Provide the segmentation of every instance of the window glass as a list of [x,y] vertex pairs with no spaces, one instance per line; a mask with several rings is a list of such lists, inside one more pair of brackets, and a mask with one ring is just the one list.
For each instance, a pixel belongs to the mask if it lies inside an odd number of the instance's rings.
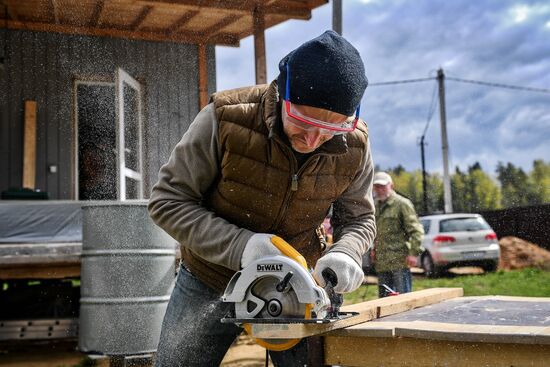
[[480,217],[467,217],[463,218],[456,218],[448,219],[440,221],[439,227],[439,232],[451,232],[470,231],[474,231],[490,229],[490,226]]
[[422,220],[422,218],[420,221],[424,228],[424,233],[427,234],[429,232],[430,226],[431,221],[426,219]]

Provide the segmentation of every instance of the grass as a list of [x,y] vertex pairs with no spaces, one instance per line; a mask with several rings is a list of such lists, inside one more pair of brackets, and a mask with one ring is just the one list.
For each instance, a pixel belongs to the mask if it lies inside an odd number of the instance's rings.
[[[534,268],[528,268],[526,269],[511,271],[498,271],[493,273],[474,275],[451,275],[441,278],[433,279],[429,279],[422,277],[414,277],[413,282],[413,291],[429,288],[444,287],[460,287],[464,289],[464,296],[502,295],[532,297],[550,297],[550,272]],[[345,296],[345,304],[351,304],[361,302],[378,298],[377,285],[362,285],[359,289]]]

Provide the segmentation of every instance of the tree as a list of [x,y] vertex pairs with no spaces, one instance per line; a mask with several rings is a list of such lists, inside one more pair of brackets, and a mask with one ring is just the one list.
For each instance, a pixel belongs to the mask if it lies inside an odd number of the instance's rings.
[[453,199],[453,208],[455,212],[479,212],[479,211],[496,209],[501,207],[501,199],[499,187],[482,169],[480,164],[477,162],[468,168],[468,174],[464,173],[457,167],[454,174],[451,178],[451,187]]
[[545,163],[544,160],[533,160],[533,168],[529,175],[529,184],[533,187],[532,204],[539,204],[550,203],[550,164]]
[[502,203],[502,207],[512,207],[529,205],[530,198],[532,195],[532,190],[528,181],[528,176],[523,170],[508,162],[506,166],[499,162],[496,170],[498,179],[501,185]]

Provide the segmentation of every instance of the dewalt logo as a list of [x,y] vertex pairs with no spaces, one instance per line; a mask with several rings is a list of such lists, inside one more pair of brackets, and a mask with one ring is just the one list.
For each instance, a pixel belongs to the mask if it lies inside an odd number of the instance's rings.
[[274,263],[272,264],[257,264],[257,271],[260,272],[280,271],[282,270],[282,268],[283,264],[278,263]]

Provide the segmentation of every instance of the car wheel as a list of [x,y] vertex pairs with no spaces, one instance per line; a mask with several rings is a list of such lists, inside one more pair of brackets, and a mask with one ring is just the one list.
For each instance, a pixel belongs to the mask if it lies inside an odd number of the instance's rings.
[[498,265],[498,262],[496,261],[488,261],[482,265],[484,272],[493,272],[497,269]]
[[435,266],[431,255],[427,252],[422,255],[421,260],[421,264],[423,269],[426,276],[432,278],[439,276],[440,272],[439,267]]

